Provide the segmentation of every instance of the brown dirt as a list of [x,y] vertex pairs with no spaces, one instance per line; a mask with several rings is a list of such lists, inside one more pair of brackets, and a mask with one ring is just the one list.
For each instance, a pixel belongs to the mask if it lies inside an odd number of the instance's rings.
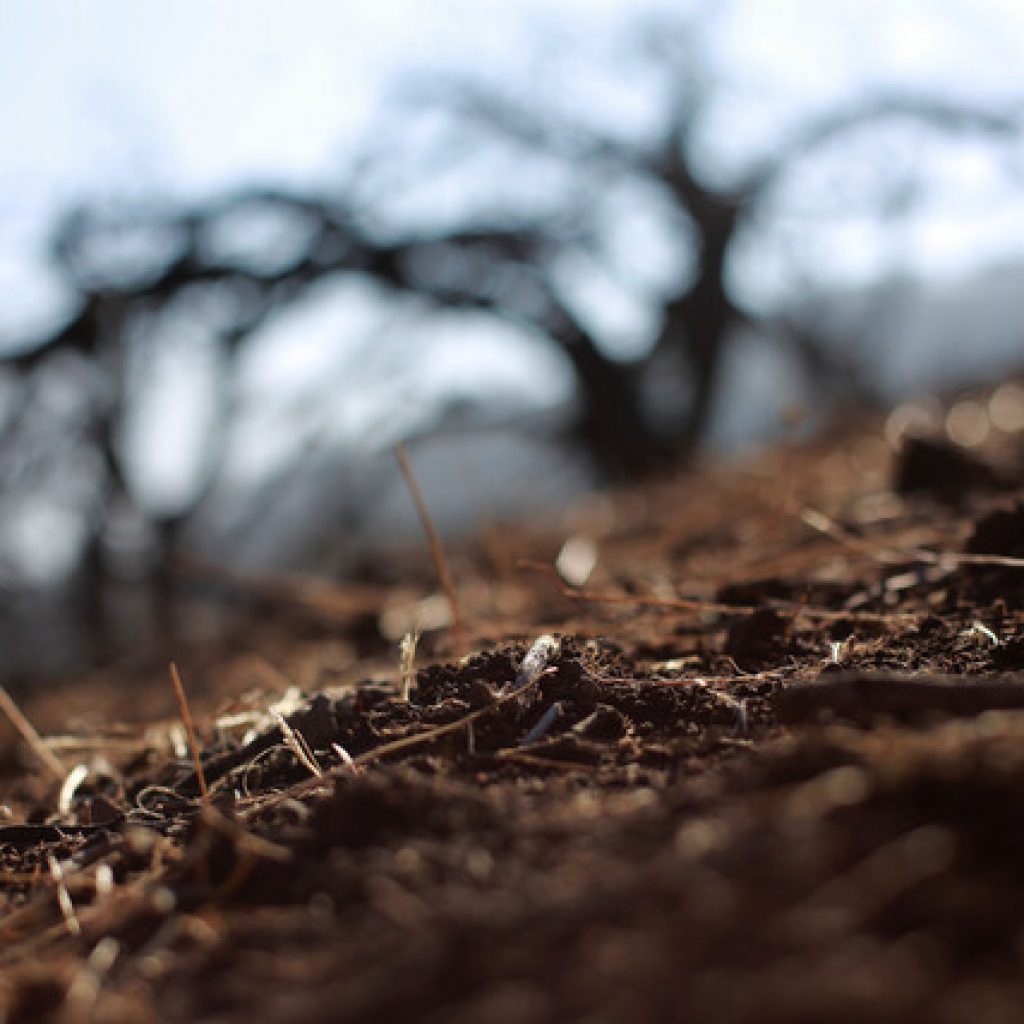
[[[58,814],[58,787],[9,730],[0,749],[0,1020],[25,1021],[524,1021],[1014,1021],[1024,1005],[1024,722],[1019,671],[1024,663],[1024,512],[1014,502],[1013,438],[1003,437],[976,473],[967,452],[909,446],[896,467],[873,422],[799,448],[766,450],[741,465],[714,467],[581,506],[550,530],[503,527],[452,553],[473,653],[456,659],[442,631],[424,637],[410,699],[401,696],[394,624],[431,593],[429,564],[412,564],[399,583],[331,593],[293,580],[262,585],[268,608],[241,640],[181,657],[213,800],[205,810],[164,673],[102,674],[18,696],[65,765],[90,769]],[[520,558],[549,566],[567,535],[589,538],[600,558],[583,596],[567,594],[550,572],[516,566]],[[303,691],[282,707],[287,729],[266,712],[292,682]],[[290,732],[306,742],[321,777],[302,764]]]

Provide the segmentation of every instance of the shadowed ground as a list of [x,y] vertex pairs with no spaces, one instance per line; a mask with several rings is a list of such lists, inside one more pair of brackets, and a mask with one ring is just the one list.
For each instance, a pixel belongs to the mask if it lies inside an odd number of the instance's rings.
[[[450,553],[473,653],[460,660],[443,633],[424,636],[407,697],[392,636],[433,588],[425,559],[399,586],[328,594],[323,589],[270,587],[274,601],[243,638],[181,658],[202,747],[207,808],[163,668],[128,680],[111,673],[52,686],[20,700],[64,767],[90,766],[78,783],[61,785],[9,731],[2,764],[0,986],[7,1020],[532,1021],[968,1021],[1013,1018],[1023,997],[1024,718],[1018,712],[1024,656],[1024,518],[1013,500],[1018,442],[1007,434],[983,453],[989,472],[964,473],[964,452],[905,447],[898,472],[873,420],[798,449],[780,449],[582,506],[554,531],[511,528]],[[551,566],[567,536],[591,543],[599,559],[582,596],[520,558]],[[891,480],[914,481],[913,494],[891,494]]]

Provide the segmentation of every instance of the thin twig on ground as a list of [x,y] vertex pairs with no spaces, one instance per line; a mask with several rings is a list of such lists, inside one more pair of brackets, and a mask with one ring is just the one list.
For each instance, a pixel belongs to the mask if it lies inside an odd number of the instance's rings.
[[549,667],[542,672],[528,676],[525,682],[509,691],[500,695],[491,703],[453,722],[383,744],[356,757],[352,760],[357,767],[412,747],[431,743],[445,735],[465,729],[497,708],[518,698],[535,685],[546,675],[555,670]]
[[935,552],[920,548],[895,548],[873,543],[856,536],[826,515],[812,508],[805,508],[801,513],[801,520],[811,528],[845,546],[884,564],[894,564],[914,562],[946,568],[954,568],[961,565],[972,565],[1024,569],[1024,558],[994,554],[946,552]]
[[517,700],[544,678],[557,670],[552,666],[536,674],[530,674],[526,681],[510,690],[495,697],[494,701],[452,722],[382,744],[324,772],[322,776],[305,780],[296,784],[284,791],[276,793],[268,800],[263,800],[239,813],[240,820],[248,820],[283,801],[297,798],[314,793],[323,785],[332,781],[344,773],[351,773],[382,758],[419,746],[430,744],[447,735],[470,729],[474,723],[503,705]]
[[757,672],[732,675],[695,675],[683,678],[634,677],[594,676],[596,682],[607,685],[669,687],[710,687],[714,685],[741,683],[748,684],[752,682],[777,679],[786,673],[786,668],[774,668]]
[[560,593],[569,598],[591,603],[695,612],[709,612],[738,615],[751,614],[761,608],[770,608],[780,612],[822,621],[840,621],[844,620],[883,623],[899,621],[917,621],[923,616],[912,613],[877,613],[848,610],[830,610],[797,602],[769,600],[758,606],[723,603],[711,600],[684,598],[662,598],[645,595],[632,595],[590,591],[566,585],[553,567],[545,563],[523,559],[518,562],[519,567],[524,570],[543,573],[551,578]]
[[395,455],[426,535],[439,580],[449,604],[452,618],[452,632],[459,654],[464,653],[468,648],[467,638],[462,619],[456,591],[439,535],[413,471],[403,444],[399,443],[395,449]]
[[202,764],[197,738],[191,713],[176,664],[172,661],[169,666],[170,676],[178,702],[181,716],[184,726],[188,735],[195,772],[203,803],[208,806],[210,802],[210,794]]
[[67,773],[66,768],[47,746],[38,732],[17,706],[6,690],[0,685],[0,708],[38,759],[59,783],[63,783]]
[[914,559],[910,552],[872,542],[855,535],[827,516],[815,509],[807,507],[800,512],[801,521],[812,529],[851,550],[865,555],[875,561],[885,564],[899,564]]

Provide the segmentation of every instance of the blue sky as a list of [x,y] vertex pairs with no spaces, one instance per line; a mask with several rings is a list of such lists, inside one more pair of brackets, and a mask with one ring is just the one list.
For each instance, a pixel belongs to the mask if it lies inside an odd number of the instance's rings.
[[[69,201],[92,195],[199,194],[251,178],[304,181],[327,180],[374,113],[395,74],[411,66],[514,62],[533,25],[552,20],[542,4],[469,2],[465,0],[382,0],[377,3],[323,0],[176,0],[165,5],[133,0],[0,0],[0,290],[19,298],[0,318],[0,336],[31,323],[52,299],[38,260],[39,246],[54,212]],[[562,1],[554,15],[568,17],[584,8],[599,18],[627,6],[619,0]]]

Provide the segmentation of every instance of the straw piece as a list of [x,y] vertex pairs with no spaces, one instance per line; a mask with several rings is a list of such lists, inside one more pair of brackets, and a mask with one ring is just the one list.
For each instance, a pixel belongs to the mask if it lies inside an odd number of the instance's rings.
[[181,717],[189,738],[189,742],[195,771],[203,803],[208,805],[210,801],[210,795],[199,752],[199,748],[193,721],[185,693],[176,664],[172,661],[169,666],[171,680],[178,700]]
[[36,756],[57,781],[63,783],[67,774],[66,769],[59,759],[49,750],[41,736],[20,710],[5,689],[0,685],[0,708]]
[[404,446],[400,442],[395,449],[395,455],[425,532],[440,583],[450,605],[452,620],[452,628],[456,645],[461,652],[467,650],[467,637],[463,624],[457,596],[452,578],[438,532],[431,517],[421,490],[415,477]]

